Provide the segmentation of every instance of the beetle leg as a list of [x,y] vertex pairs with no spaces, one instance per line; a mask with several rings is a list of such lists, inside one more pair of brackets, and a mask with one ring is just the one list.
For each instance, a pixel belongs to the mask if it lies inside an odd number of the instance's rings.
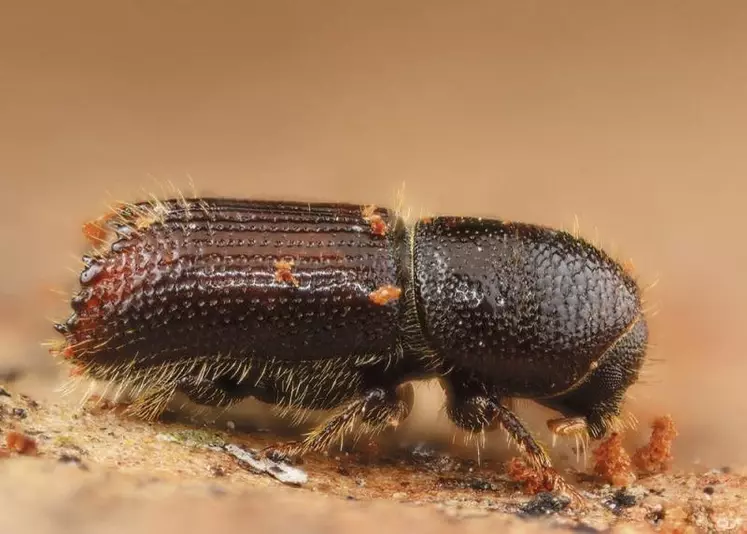
[[588,423],[586,418],[582,416],[575,417],[564,417],[547,420],[547,428],[554,434],[560,436],[568,436],[576,434],[588,433]]
[[342,443],[344,437],[360,425],[361,433],[365,432],[375,435],[391,427],[397,427],[410,413],[414,399],[414,389],[408,382],[395,389],[375,388],[368,390],[361,396],[344,405],[324,423],[320,425],[307,435],[303,441],[283,444],[269,447],[264,450],[265,454],[275,459],[279,459],[300,456],[308,452],[326,450],[336,442]]
[[512,411],[502,405],[499,398],[486,395],[477,395],[471,397],[460,399],[451,398],[447,408],[448,417],[458,426],[466,430],[474,431],[483,430],[493,430],[499,426],[504,429],[535,468],[540,471],[553,470],[550,459],[546,452]]
[[589,431],[589,427],[587,419],[581,415],[574,417],[564,417],[548,420],[546,424],[552,435],[554,447],[557,436],[566,437],[570,436],[575,437],[577,462],[581,453],[583,454],[583,460],[584,466],[587,462],[587,455]]
[[451,398],[447,405],[446,409],[449,419],[462,429],[470,431],[489,431],[494,430],[498,427],[499,423],[497,419],[497,402],[487,396],[481,395],[458,399]]
[[524,454],[535,469],[552,482],[552,487],[569,494],[572,499],[578,503],[583,503],[584,499],[576,489],[569,485],[561,475],[555,470],[547,453],[526,428],[514,413],[498,403],[497,418],[501,426],[515,442],[520,450]]
[[499,426],[504,429],[535,470],[539,472],[552,482],[552,486],[568,493],[578,503],[584,500],[576,490],[570,486],[554,468],[548,454],[511,410],[502,404],[500,396],[483,393],[476,393],[476,389],[462,386],[458,390],[454,390],[454,384],[447,384],[447,412],[451,420],[458,426],[470,431],[483,430],[490,430]]

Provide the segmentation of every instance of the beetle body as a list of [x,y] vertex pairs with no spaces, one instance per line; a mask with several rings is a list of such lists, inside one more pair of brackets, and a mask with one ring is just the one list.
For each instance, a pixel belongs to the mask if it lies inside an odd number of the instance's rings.
[[80,291],[72,298],[73,315],[55,328],[66,337],[61,351],[85,376],[119,383],[136,394],[135,412],[156,416],[178,390],[201,405],[228,406],[248,397],[291,408],[337,409],[333,416],[292,449],[294,453],[324,449],[359,423],[373,432],[406,418],[414,398],[409,381],[438,377],[447,393],[447,413],[458,426],[475,431],[503,426],[537,467],[551,472],[548,456],[503,402],[514,397],[530,398],[558,410],[562,417],[548,423],[555,433],[583,432],[595,438],[603,436],[617,416],[625,390],[635,381],[645,355],[647,333],[637,285],[619,264],[597,248],[564,232],[528,224],[459,217],[423,218],[410,227],[392,211],[355,205],[214,199],[181,199],[129,205],[87,227],[99,245],[84,260]]

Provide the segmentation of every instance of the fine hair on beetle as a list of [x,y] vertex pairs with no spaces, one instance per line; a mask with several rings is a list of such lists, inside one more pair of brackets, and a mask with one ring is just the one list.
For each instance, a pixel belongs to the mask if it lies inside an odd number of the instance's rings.
[[396,426],[409,415],[414,400],[413,381],[437,380],[446,394],[445,411],[451,421],[474,436],[501,427],[534,468],[548,476],[557,489],[576,493],[551,466],[549,455],[511,409],[511,399],[528,399],[559,413],[546,423],[553,436],[600,439],[626,425],[621,410],[626,391],[637,381],[647,355],[648,331],[640,287],[628,267],[574,233],[526,223],[461,216],[431,216],[408,221],[401,209],[345,203],[257,200],[175,195],[169,198],[118,204],[107,214],[84,225],[83,232],[91,243],[71,306],[74,313],[54,327],[64,338],[52,351],[71,364],[78,380],[104,381],[134,399],[128,410],[144,418],[156,418],[178,391],[198,405],[226,408],[250,397],[297,415],[313,409],[329,411],[329,417],[298,442],[277,445],[265,452],[277,456],[296,456]]

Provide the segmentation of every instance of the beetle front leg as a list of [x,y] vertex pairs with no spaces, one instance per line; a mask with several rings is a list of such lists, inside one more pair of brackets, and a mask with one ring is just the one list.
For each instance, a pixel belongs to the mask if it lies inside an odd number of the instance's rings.
[[499,426],[505,430],[534,469],[541,473],[550,480],[555,488],[566,491],[575,500],[580,501],[584,500],[576,490],[566,483],[562,477],[554,468],[548,454],[511,410],[502,404],[500,395],[487,393],[482,389],[464,384],[456,384],[448,382],[444,385],[447,393],[447,404],[446,408],[449,418],[458,426],[466,430],[473,431],[492,430]]
[[501,404],[499,397],[493,397],[486,395],[477,395],[468,397],[448,397],[446,411],[451,421],[461,428],[472,432],[485,431],[490,431],[500,427],[504,429],[537,470],[543,471],[552,469],[551,462],[546,452],[521,422],[513,412]]
[[586,418],[582,416],[578,416],[574,417],[564,417],[547,420],[547,427],[554,435],[563,436],[568,436],[576,434],[584,434],[588,433],[588,423]]

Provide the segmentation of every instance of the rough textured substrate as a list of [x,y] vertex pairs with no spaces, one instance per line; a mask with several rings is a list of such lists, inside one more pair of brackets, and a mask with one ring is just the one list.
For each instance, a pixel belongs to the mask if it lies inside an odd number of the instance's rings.
[[248,434],[189,426],[173,422],[146,423],[128,418],[114,410],[35,401],[6,387],[8,395],[0,394],[0,428],[3,444],[10,433],[21,432],[36,441],[37,455],[10,454],[0,459],[0,532],[81,533],[157,532],[161,533],[220,532],[345,532],[426,531],[493,532],[588,531],[739,531],[740,520],[747,515],[747,473],[735,469],[653,476],[621,492],[588,478],[578,484],[591,495],[591,509],[580,513],[565,506],[564,502],[547,495],[530,498],[508,479],[501,463],[487,462],[478,467],[474,462],[427,450],[386,450],[311,456],[300,466],[310,478],[302,487],[291,487],[266,474],[252,473],[218,446],[226,442],[257,449],[278,439],[264,432]]

